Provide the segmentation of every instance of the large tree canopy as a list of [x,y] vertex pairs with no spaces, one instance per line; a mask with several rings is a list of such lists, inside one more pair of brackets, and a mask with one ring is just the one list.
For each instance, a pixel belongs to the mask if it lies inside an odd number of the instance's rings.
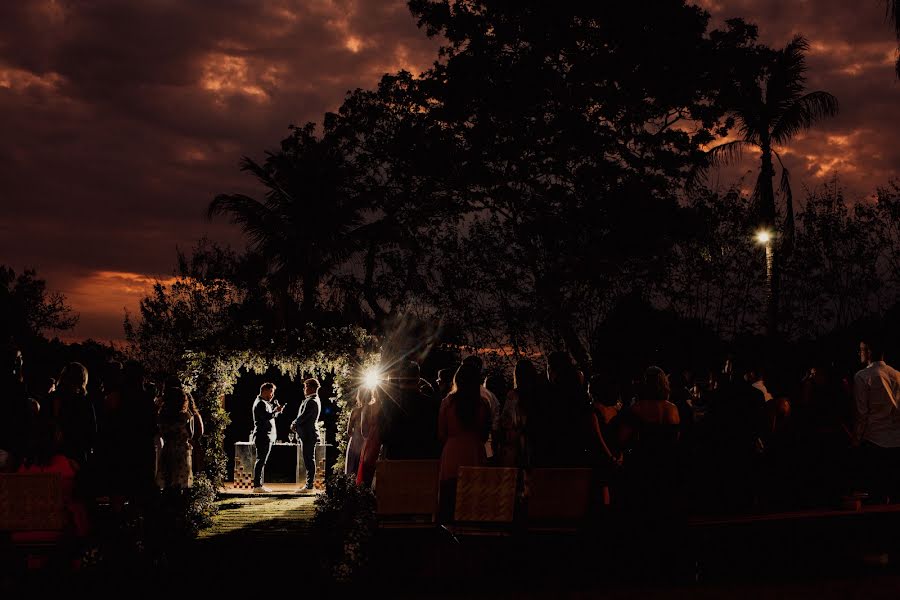
[[24,343],[41,337],[46,330],[62,331],[72,329],[78,321],[78,316],[73,313],[62,294],[48,291],[44,280],[38,278],[34,270],[26,270],[17,275],[13,269],[0,264],[0,342],[5,343],[11,336],[19,343]]

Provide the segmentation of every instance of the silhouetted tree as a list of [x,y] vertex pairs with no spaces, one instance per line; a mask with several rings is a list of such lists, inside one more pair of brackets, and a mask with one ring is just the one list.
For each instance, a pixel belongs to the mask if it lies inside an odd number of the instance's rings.
[[887,278],[880,257],[890,253],[891,247],[880,244],[881,232],[880,214],[872,203],[862,201],[849,206],[838,183],[835,179],[808,194],[802,211],[798,213],[798,228],[794,253],[784,262],[785,272],[793,283],[784,295],[785,328],[790,337],[816,338],[832,330],[845,328],[859,319],[870,316],[879,309],[879,297]]
[[900,184],[895,180],[878,189],[874,208],[877,213],[878,235],[877,244],[883,249],[882,260],[886,282],[891,295],[887,299],[888,306],[900,300],[900,257]]
[[[794,211],[789,173],[775,147],[787,145],[795,135],[808,129],[819,120],[837,114],[839,101],[832,95],[824,91],[805,92],[805,53],[808,49],[808,42],[801,36],[797,36],[782,49],[770,52],[760,77],[737,79],[729,111],[736,121],[741,138],[715,146],[708,151],[706,162],[701,170],[739,160],[745,149],[752,148],[760,151],[760,168],[754,192],[759,220],[757,224],[778,234],[772,244],[773,257],[769,272],[767,319],[767,335],[777,335],[780,286],[781,253],[790,254],[794,233]],[[776,173],[772,157],[776,158],[781,169],[780,189],[784,203],[784,222],[779,226],[776,222],[777,209],[773,179]]]
[[460,323],[478,306],[491,307],[482,317],[497,316],[497,328],[540,335],[556,346],[561,340],[581,364],[589,361],[585,342],[592,337],[588,328],[602,320],[604,307],[649,276],[682,230],[676,193],[703,147],[724,126],[720,100],[736,70],[753,70],[755,29],[739,21],[730,21],[726,30],[706,33],[710,15],[681,1],[658,2],[651,11],[639,3],[573,3],[465,2],[413,0],[409,6],[429,34],[446,36],[442,59],[425,76],[439,84],[429,111],[441,131],[450,132],[458,142],[459,176],[446,184],[469,207],[459,239],[448,238],[446,247],[464,250],[441,281],[456,275],[468,280],[469,286],[436,286],[435,291],[444,299],[459,295]]
[[280,151],[267,153],[265,163],[259,164],[246,156],[242,161],[242,170],[249,171],[267,188],[264,200],[258,200],[243,194],[219,194],[209,206],[209,218],[224,214],[241,227],[253,250],[259,253],[267,262],[270,288],[281,312],[285,329],[291,325],[289,316],[293,307],[292,292],[299,283],[302,293],[300,316],[305,320],[312,318],[320,305],[320,286],[325,278],[351,254],[356,242],[349,234],[360,224],[360,215],[351,192],[352,168],[326,132],[321,138],[315,136],[315,125],[311,123],[301,128],[292,128],[292,134],[282,141]]
[[724,194],[706,192],[692,197],[688,205],[692,213],[693,235],[679,241],[674,245],[666,263],[665,271],[654,285],[654,304],[672,311],[682,319],[701,322],[723,339],[733,339],[742,335],[756,333],[760,324],[759,307],[765,302],[764,287],[765,282],[761,271],[747,266],[760,263],[760,249],[746,234],[746,225],[753,211],[752,200],[741,193],[738,185]]
[[354,164],[356,175],[354,189],[365,211],[365,224],[354,233],[359,243],[357,254],[340,276],[340,283],[348,299],[347,310],[353,310],[348,301],[355,298],[365,314],[370,314],[379,329],[421,299],[428,284],[427,260],[436,231],[455,221],[466,206],[452,190],[442,184],[457,167],[454,152],[455,141],[436,127],[430,109],[435,81],[416,78],[406,71],[384,75],[376,90],[357,90],[348,95],[337,114],[326,115],[326,130],[330,131],[347,159]]
[[44,280],[38,278],[35,271],[27,269],[17,275],[12,268],[0,265],[0,342],[4,342],[13,336],[20,344],[42,337],[45,330],[63,331],[72,329],[77,323],[78,317],[66,303],[66,298],[60,293],[48,291]]

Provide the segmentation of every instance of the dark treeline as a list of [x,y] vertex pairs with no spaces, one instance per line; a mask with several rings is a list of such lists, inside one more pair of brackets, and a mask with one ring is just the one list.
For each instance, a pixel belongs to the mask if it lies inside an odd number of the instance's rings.
[[[776,150],[798,133],[837,111],[837,101],[826,92],[805,90],[805,39],[796,38],[777,50],[758,44],[756,27],[741,20],[729,20],[723,30],[710,30],[708,14],[696,7],[670,0],[650,11],[622,5],[527,7],[514,3],[410,2],[411,11],[428,34],[447,38],[433,67],[417,77],[404,71],[385,75],[376,89],[350,91],[338,112],[326,114],[321,124],[298,127],[260,162],[246,157],[242,164],[267,190],[261,198],[222,193],[209,206],[210,217],[225,216],[245,231],[250,251],[239,256],[206,243],[181,261],[181,274],[196,280],[235,283],[244,316],[254,315],[272,338],[310,322],[359,325],[383,335],[414,320],[452,343],[524,353],[565,348],[588,370],[603,341],[598,337],[618,304],[640,302],[727,340],[768,332],[786,340],[809,340],[883,314],[897,303],[898,188],[884,181],[876,203],[847,203],[837,181],[795,199],[788,167]],[[760,160],[751,191],[707,189],[703,175],[742,156]],[[772,230],[773,274],[767,284],[766,252],[752,237],[762,225]]]

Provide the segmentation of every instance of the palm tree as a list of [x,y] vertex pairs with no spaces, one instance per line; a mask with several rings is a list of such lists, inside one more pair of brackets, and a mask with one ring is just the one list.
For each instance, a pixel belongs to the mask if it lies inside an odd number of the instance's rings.
[[227,214],[231,223],[239,225],[247,238],[251,249],[259,253],[267,262],[269,285],[283,325],[288,328],[293,303],[292,292],[300,283],[302,288],[301,317],[308,320],[319,307],[319,287],[323,280],[353,252],[355,242],[350,233],[360,224],[360,216],[350,193],[350,167],[326,137],[320,139],[314,136],[314,123],[301,128],[293,128],[292,135],[283,141],[279,153],[268,153],[262,166],[246,156],[242,159],[241,170],[251,172],[267,189],[263,201],[241,194],[219,194],[209,205],[208,218]]
[[[808,49],[808,42],[801,36],[796,36],[783,49],[766,52],[762,70],[759,76],[745,82],[737,82],[733,106],[728,112],[735,122],[741,138],[712,148],[706,153],[704,162],[696,173],[703,176],[710,168],[732,163],[740,159],[744,150],[753,149],[760,152],[760,168],[753,194],[761,227],[775,233],[774,239],[767,242],[767,335],[774,336],[777,331],[777,312],[780,289],[779,263],[782,255],[790,254],[793,242],[794,224],[793,204],[789,173],[775,147],[787,145],[795,135],[808,129],[820,119],[838,114],[838,100],[830,93],[819,91],[805,93],[805,53]],[[780,230],[776,223],[776,200],[773,180],[776,173],[773,156],[781,169],[780,190],[784,203],[784,220]]]

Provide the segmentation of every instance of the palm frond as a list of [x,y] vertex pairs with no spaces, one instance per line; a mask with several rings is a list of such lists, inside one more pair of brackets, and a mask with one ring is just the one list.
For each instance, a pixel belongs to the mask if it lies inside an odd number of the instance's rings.
[[772,140],[778,144],[786,144],[799,132],[807,130],[816,122],[823,118],[836,115],[839,110],[839,103],[836,97],[829,93],[821,91],[815,91],[807,94],[797,99],[781,113],[780,117],[774,125],[771,134]]
[[270,210],[263,204],[251,197],[241,194],[218,194],[208,207],[207,216],[210,220],[219,215],[228,217],[230,223],[238,225],[254,247],[260,247],[265,246],[273,228],[277,220]]
[[790,183],[790,172],[785,166],[779,154],[775,151],[775,155],[781,167],[780,191],[784,199],[785,207],[785,215],[784,224],[782,232],[782,250],[785,255],[790,255],[793,249],[795,224],[792,191]]
[[713,147],[704,154],[702,161],[695,166],[688,175],[685,186],[686,190],[690,193],[695,192],[701,184],[705,182],[711,169],[734,164],[742,159],[744,147],[753,147],[753,144],[744,140],[735,140]]
[[747,147],[753,146],[753,144],[744,140],[734,140],[711,148],[707,153],[711,167],[714,168],[731,165],[741,160],[743,155],[743,150]]
[[275,200],[279,202],[290,202],[292,198],[291,194],[283,188],[281,184],[266,167],[260,165],[248,157],[244,156],[241,161],[241,170],[250,172],[265,186],[270,190],[269,197],[275,196]]
[[807,69],[805,55],[809,47],[808,42],[801,36],[797,35],[783,48],[776,52],[767,68],[768,73],[766,79],[766,104],[769,108],[772,116],[770,120],[775,121],[779,115],[790,107],[803,93],[806,81],[805,73]]

